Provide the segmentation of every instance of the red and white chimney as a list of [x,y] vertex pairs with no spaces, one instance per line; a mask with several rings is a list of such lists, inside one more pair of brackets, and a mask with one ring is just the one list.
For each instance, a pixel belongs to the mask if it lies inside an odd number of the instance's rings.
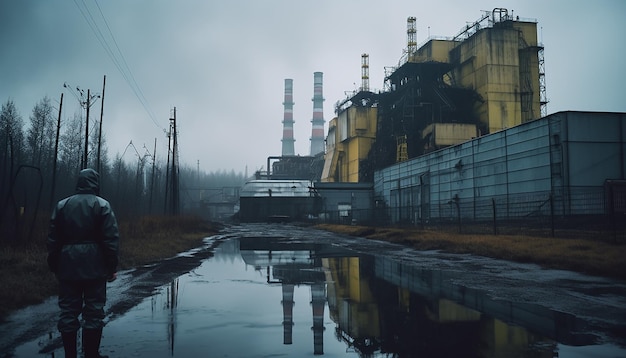
[[285,86],[284,93],[284,100],[283,104],[284,108],[283,131],[282,146],[282,156],[295,156],[294,144],[295,140],[294,137],[293,126],[294,122],[293,117],[293,108],[294,104],[293,99],[293,79],[285,79],[284,82]]
[[313,103],[313,109],[312,130],[310,155],[314,156],[320,153],[324,152],[325,147],[324,142],[324,122],[325,124],[323,109],[323,72],[314,72],[314,95],[312,99]]

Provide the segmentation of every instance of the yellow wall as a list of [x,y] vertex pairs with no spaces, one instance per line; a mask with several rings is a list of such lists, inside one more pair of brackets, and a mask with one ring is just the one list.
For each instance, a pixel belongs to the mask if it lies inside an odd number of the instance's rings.
[[[529,120],[540,118],[539,83],[536,31],[536,23],[522,22],[506,22],[492,28],[483,29],[461,43],[456,51],[460,51],[459,66],[452,71],[459,85],[475,89],[481,96],[485,102],[478,104],[476,110],[481,121],[487,126],[490,133],[515,126]],[[522,111],[521,92],[533,93],[528,98],[528,104],[526,110]]]
[[438,148],[444,146],[449,146],[459,144],[477,137],[477,130],[476,125],[463,123],[435,123],[427,126],[422,133],[423,139],[431,135],[431,145]]
[[[418,49],[408,60],[414,62],[438,61],[451,63],[451,50],[458,51],[454,62],[458,65],[452,72],[457,85],[475,89],[486,102],[477,105],[475,109],[480,119],[488,128],[489,132],[493,132],[514,126],[540,117],[540,99],[537,30],[537,24],[532,22],[522,22],[508,21],[489,28],[483,29],[461,43],[445,40],[431,40]],[[521,102],[523,92],[529,93],[526,106]]]
[[409,62],[427,62],[431,61],[447,63],[449,62],[449,54],[450,50],[454,47],[454,42],[445,40],[430,40],[416,51],[414,55],[408,57]]
[[326,139],[326,150],[324,160],[325,158],[321,179],[322,182],[332,182],[336,181],[337,171],[337,164],[339,156],[341,152],[341,147],[337,147],[338,143],[336,139],[337,135],[337,122],[338,118],[336,117],[329,121],[328,133]]
[[351,106],[337,117],[333,119],[329,125],[329,133],[333,132],[334,145],[327,144],[327,151],[321,181],[326,182],[358,182],[360,161],[366,158],[375,139],[376,133],[377,108],[373,107],[363,107]]

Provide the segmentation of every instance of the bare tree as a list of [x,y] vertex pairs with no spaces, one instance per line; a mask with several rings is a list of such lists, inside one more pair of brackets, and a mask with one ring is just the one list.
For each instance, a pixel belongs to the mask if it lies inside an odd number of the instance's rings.
[[15,237],[16,233],[8,229],[12,226],[7,224],[17,218],[15,203],[13,203],[13,210],[9,210],[12,187],[12,178],[16,173],[18,167],[22,160],[24,150],[23,127],[23,121],[21,116],[17,111],[14,103],[11,99],[2,105],[0,113],[0,226],[2,232],[1,237]]
[[11,99],[2,105],[0,116],[0,151],[2,154],[0,161],[0,168],[2,175],[2,188],[7,188],[7,184],[4,180],[9,179],[18,164],[22,160],[24,146],[23,139],[23,121],[21,115],[18,113],[14,103]]
[[75,114],[72,118],[67,121],[60,139],[59,148],[59,172],[58,174],[61,179],[58,189],[58,193],[62,196],[70,195],[73,191],[72,180],[63,180],[63,178],[74,178],[81,169],[81,163],[83,139],[83,122],[80,114]]
[[30,125],[26,136],[27,152],[29,159],[31,165],[41,168],[46,173],[51,161],[54,142],[54,111],[49,97],[44,97],[40,102],[36,104],[32,111],[30,118]]

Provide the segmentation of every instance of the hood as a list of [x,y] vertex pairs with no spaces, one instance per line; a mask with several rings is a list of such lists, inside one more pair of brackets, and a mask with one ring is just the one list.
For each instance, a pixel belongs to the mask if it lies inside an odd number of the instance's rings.
[[99,195],[99,173],[93,169],[83,169],[79,174],[76,186],[76,192],[84,194],[92,194]]

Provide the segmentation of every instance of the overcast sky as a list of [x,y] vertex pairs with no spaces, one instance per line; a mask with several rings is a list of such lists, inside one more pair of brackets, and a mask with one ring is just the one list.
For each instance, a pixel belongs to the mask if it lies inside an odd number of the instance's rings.
[[[313,72],[323,72],[325,133],[334,114],[334,104],[359,86],[361,81],[361,53],[368,53],[370,60],[370,87],[375,90],[383,88],[384,67],[397,65],[406,45],[407,16],[417,17],[417,40],[419,45],[430,36],[454,36],[467,24],[480,18],[483,11],[503,6],[522,18],[538,21],[538,39],[544,44],[548,114],[564,110],[613,111],[626,112],[626,38],[626,0],[578,1],[561,0],[479,1],[444,0],[434,1],[400,0],[255,0],[203,1],[127,0],[93,1],[1,0],[0,5],[0,101],[13,100],[26,124],[35,104],[48,95],[56,106],[64,92],[63,119],[80,112],[79,102],[63,83],[100,94],[106,74],[103,129],[107,138],[110,157],[123,152],[131,140],[143,155],[144,144],[151,152],[157,138],[157,159],[166,161],[167,143],[164,131],[168,128],[172,110],[176,106],[181,162],[205,171],[225,170],[251,174],[265,165],[267,157],[281,154],[284,78],[294,80],[294,130],[296,155],[309,155],[313,104]],[[92,121],[100,118],[100,101],[91,106]],[[128,151],[123,159],[134,162],[134,152]]]

